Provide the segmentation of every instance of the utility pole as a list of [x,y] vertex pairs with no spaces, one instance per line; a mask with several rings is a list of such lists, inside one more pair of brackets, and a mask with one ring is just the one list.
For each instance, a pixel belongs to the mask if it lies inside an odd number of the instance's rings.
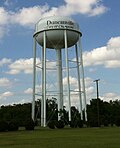
[[100,126],[100,122],[99,111],[99,91],[98,82],[101,80],[99,79],[95,79],[97,80],[92,81],[96,83],[96,88],[97,92],[96,90],[97,96],[97,111],[98,123],[98,128]]

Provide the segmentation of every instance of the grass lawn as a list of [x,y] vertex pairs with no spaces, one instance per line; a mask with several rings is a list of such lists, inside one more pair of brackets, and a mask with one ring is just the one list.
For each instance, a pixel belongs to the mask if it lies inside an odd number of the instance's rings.
[[0,133],[0,148],[45,148],[120,148],[120,128],[116,127],[112,127],[114,128],[86,128],[78,129],[80,128],[74,129],[70,128],[60,129],[53,129],[55,130],[44,128],[46,129],[37,129],[33,131],[27,131],[23,130],[15,132],[4,132]]

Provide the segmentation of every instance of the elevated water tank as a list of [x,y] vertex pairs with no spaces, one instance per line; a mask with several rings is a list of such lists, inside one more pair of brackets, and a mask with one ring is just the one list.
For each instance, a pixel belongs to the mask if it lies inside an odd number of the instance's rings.
[[43,46],[43,32],[47,33],[46,34],[46,47],[49,48],[60,49],[65,47],[64,30],[67,30],[67,46],[70,47],[76,44],[80,36],[82,36],[82,34],[79,29],[79,25],[72,19],[68,17],[58,16],[53,16],[51,17],[47,17],[40,19],[37,23],[35,27],[34,37],[35,37],[37,42],[42,46]]

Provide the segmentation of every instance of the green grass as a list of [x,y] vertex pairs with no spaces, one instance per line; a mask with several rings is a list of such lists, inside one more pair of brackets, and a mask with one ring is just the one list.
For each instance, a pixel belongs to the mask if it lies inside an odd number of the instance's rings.
[[61,129],[55,129],[55,130],[44,128],[46,129],[39,129],[32,131],[25,131],[25,130],[14,132],[8,132],[0,133],[0,148],[120,148],[120,128],[115,127],[113,128],[91,128],[73,129],[69,128]]

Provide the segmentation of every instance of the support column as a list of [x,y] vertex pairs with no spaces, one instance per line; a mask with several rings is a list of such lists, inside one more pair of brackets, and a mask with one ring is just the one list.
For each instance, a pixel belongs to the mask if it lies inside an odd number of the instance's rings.
[[79,103],[80,103],[79,107],[79,111],[81,114],[81,120],[83,120],[83,116],[82,107],[82,102],[81,89],[80,75],[80,68],[79,64],[80,64],[78,56],[78,48],[76,43],[75,47],[76,51],[76,57],[77,69],[78,83],[79,99]]
[[69,67],[68,54],[67,41],[67,32],[68,31],[64,30],[65,43],[65,47],[66,61],[66,67],[67,81],[67,90],[68,102],[69,116],[69,121],[71,121],[71,106],[70,93],[70,88],[69,75]]
[[[57,72],[57,79],[58,83],[57,81],[58,85],[57,83],[58,89],[58,111],[60,111],[60,109],[63,109],[63,90],[62,75],[62,60],[61,49],[56,49],[57,61],[56,60]],[[61,118],[61,116],[58,112],[58,122]]]
[[41,73],[41,77],[42,89],[41,88],[42,93],[41,104],[41,126],[45,125],[44,124],[44,48],[42,48],[41,51],[42,58],[41,59],[41,64],[42,62],[41,67],[41,71],[42,69]]
[[44,125],[42,126],[46,127],[46,34],[45,30],[43,34],[43,38],[44,46],[43,44],[44,56],[44,62],[43,73],[44,77],[43,82],[44,83],[43,90],[44,88],[43,92],[43,95],[44,99],[43,97],[44,101]]
[[33,62],[33,94],[32,107],[32,120],[35,121],[35,93],[36,79],[36,40],[34,36],[34,41],[33,54],[34,54],[33,57],[34,57]]
[[87,121],[87,112],[86,105],[87,107],[86,99],[86,95],[85,84],[84,71],[83,63],[82,50],[81,38],[79,35],[79,42],[80,52],[81,66],[82,77],[83,91],[84,99],[84,103],[85,117],[85,121]]

